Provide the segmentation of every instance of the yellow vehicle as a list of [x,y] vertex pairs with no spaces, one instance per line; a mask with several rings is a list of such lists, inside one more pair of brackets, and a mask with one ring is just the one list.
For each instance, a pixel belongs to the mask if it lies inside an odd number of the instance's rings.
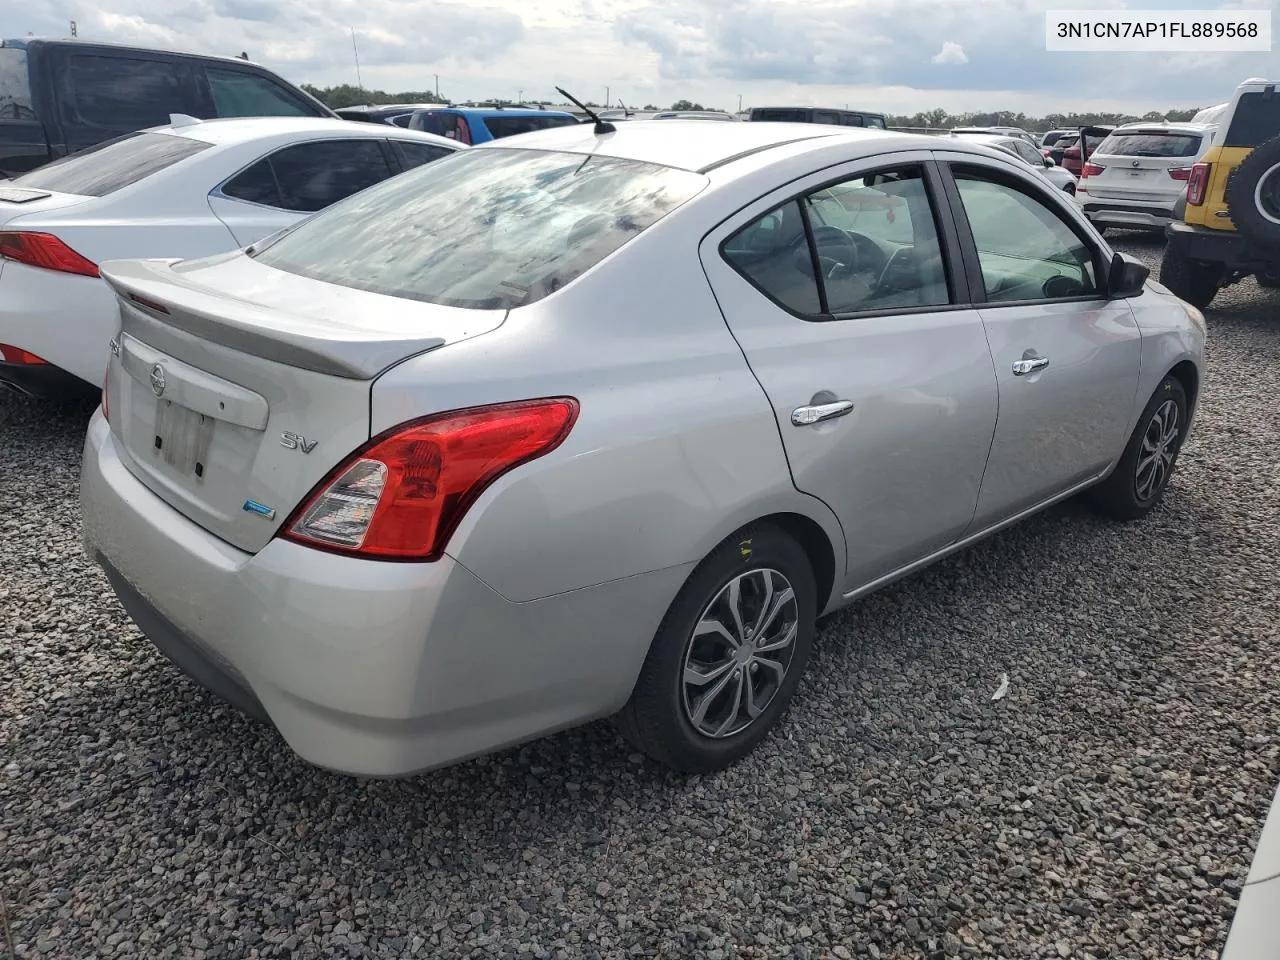
[[1222,112],[1210,147],[1190,171],[1186,193],[1166,231],[1168,241],[1162,263],[1160,281],[1174,293],[1201,310],[1208,306],[1219,289],[1253,275],[1263,287],[1280,287],[1280,93],[1275,82],[1252,78],[1240,85]]

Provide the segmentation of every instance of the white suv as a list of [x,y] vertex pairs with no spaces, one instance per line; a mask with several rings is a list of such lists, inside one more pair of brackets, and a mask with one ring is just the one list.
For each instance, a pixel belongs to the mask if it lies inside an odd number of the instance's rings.
[[1101,229],[1112,226],[1135,229],[1163,230],[1175,217],[1174,207],[1184,194],[1192,166],[1211,145],[1215,126],[1185,123],[1133,123],[1117,127],[1092,153],[1083,167],[1075,196],[1087,217]]

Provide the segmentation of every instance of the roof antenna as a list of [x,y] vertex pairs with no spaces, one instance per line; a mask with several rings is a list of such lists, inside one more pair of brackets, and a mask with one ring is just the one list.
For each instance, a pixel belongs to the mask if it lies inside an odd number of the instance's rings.
[[627,109],[625,105],[619,97],[618,103],[623,108],[624,118],[630,118],[633,112],[628,108]]
[[557,91],[582,110],[595,123],[594,132],[597,135],[616,132],[616,127],[612,124],[601,119],[596,113],[574,97],[561,87],[555,87]]

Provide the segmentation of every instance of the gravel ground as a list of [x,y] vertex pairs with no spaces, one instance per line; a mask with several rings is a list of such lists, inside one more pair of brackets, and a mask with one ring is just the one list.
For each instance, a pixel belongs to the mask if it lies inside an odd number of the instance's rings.
[[[1116,958],[1217,957],[1279,769],[1280,589],[1273,560],[1280,551],[1279,296],[1247,282],[1226,292],[1211,313],[1210,373],[1199,422],[1163,508],[1139,525],[1115,527],[1067,504],[853,607],[825,628],[798,702],[780,732],[742,765],[719,775],[680,780],[640,760],[603,723],[409,781],[351,781],[303,765],[276,738],[193,686],[141,639],[79,547],[76,477],[87,408],[56,408],[0,398],[0,880],[17,957],[399,957],[929,958],[954,956]],[[1130,237],[1119,245],[1157,263],[1158,245]],[[1007,699],[990,701],[1002,671],[1011,677]]]

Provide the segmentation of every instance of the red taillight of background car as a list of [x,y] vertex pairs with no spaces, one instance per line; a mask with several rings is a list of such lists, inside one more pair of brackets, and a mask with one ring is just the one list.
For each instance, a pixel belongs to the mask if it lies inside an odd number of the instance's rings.
[[1188,205],[1203,205],[1209,180],[1211,165],[1207,163],[1196,163],[1190,169],[1187,181],[1186,197]]
[[549,453],[565,439],[576,420],[580,406],[574,398],[552,398],[464,409],[412,421],[377,436],[331,472],[282,527],[281,537],[303,545],[374,559],[405,561],[437,560],[461,518],[487,486],[507,471]]
[[1100,175],[1106,168],[1102,166],[1091,162],[1084,164],[1080,177],[1082,179],[1092,176]]
[[0,362],[27,365],[47,365],[47,361],[32,353],[16,346],[0,343]]
[[1171,178],[1178,181],[1188,181],[1192,168],[1187,167],[1168,168],[1168,173]]
[[66,273],[98,278],[99,272],[97,266],[52,234],[23,231],[0,231],[0,257],[30,266]]

